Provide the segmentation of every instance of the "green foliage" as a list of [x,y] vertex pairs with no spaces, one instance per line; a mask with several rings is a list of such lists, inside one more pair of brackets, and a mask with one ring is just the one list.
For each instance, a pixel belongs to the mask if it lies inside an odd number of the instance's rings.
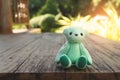
[[42,21],[44,18],[44,16],[43,15],[35,17],[30,20],[30,26],[33,28],[40,28],[41,26]]
[[71,16],[75,17],[79,14],[81,14],[83,16],[90,14],[91,10],[92,12],[92,5],[93,7],[92,2],[91,0],[57,0],[59,4],[59,8],[63,15],[68,17]]
[[45,4],[46,0],[30,0],[29,5],[30,17],[31,18],[37,15],[38,11],[41,9],[44,4]]
[[60,25],[58,25],[55,19],[55,16],[51,14],[46,14],[45,17],[42,22],[41,27],[42,32],[54,32],[56,28],[60,27]]
[[[106,14],[108,16],[104,10],[104,6],[107,5],[108,2],[110,2],[114,5],[116,10],[117,10],[118,14],[120,14],[120,9],[119,11],[120,5],[120,4],[119,0],[110,0],[112,1],[108,0],[30,0],[30,15],[33,15],[30,17],[34,17],[30,21],[32,27],[41,27],[41,28],[43,32],[49,31],[53,31],[60,25],[56,26],[56,22],[60,17],[62,15],[56,15],[60,12],[61,12],[63,16],[67,17],[71,17],[70,16],[74,18],[78,16],[76,15],[81,15],[81,17],[88,15],[91,15],[92,17],[98,15]],[[71,22],[66,22],[65,24],[68,24]],[[64,23],[63,21],[62,23],[63,25]],[[36,15],[38,17],[35,17]]]
[[58,5],[56,1],[57,0],[47,0],[45,4],[42,8],[42,9],[39,10],[38,14],[40,15],[47,14],[51,14],[55,15],[58,14],[59,10],[58,9]]
[[41,28],[41,31],[44,32],[54,32],[55,30],[56,29],[61,26],[58,24],[57,23],[58,18],[59,20],[60,14],[56,15],[57,16],[50,14],[46,14],[44,15],[38,16],[31,19],[30,21],[30,25],[34,28]]
[[[41,6],[43,7],[38,9],[40,10],[37,12],[37,15],[34,15],[31,17],[35,17],[31,19],[30,21],[30,25],[34,28],[41,28],[42,32],[48,32],[48,31],[52,32],[58,27],[60,26],[58,24],[57,26],[56,20],[58,20],[60,16],[61,15],[57,15],[59,12],[58,5],[56,1],[57,0],[46,0],[45,5]],[[36,7],[38,3],[39,4],[42,2],[39,2],[44,0],[35,0],[37,1],[34,0],[35,1],[32,0],[30,1],[34,1],[33,2],[33,4],[37,4],[35,5]],[[33,16],[38,16],[36,17]]]
[[61,17],[58,21],[57,19],[58,23],[62,26],[60,28],[55,31],[55,32],[60,33],[62,33],[64,29],[70,26],[81,26],[83,24],[88,22],[89,20],[90,22],[91,17],[92,16],[88,15],[84,17],[80,15],[79,15],[75,17],[69,17],[61,16]]
[[107,4],[105,3],[111,2],[112,2],[112,3],[115,7],[116,8],[118,13],[120,14],[120,9],[119,11],[120,5],[120,0],[30,0],[30,4],[29,6],[30,12],[30,16],[31,18],[39,15],[47,13],[56,15],[60,10],[63,15],[64,16],[70,17],[68,16],[76,17],[79,13],[81,16],[85,16],[87,15],[95,13],[94,14],[96,15],[97,12],[100,13],[104,12],[103,7],[105,5]]
[[84,16],[85,15],[89,14],[91,11],[93,6],[92,5],[92,0],[30,0],[30,4],[29,6],[30,12],[30,16],[31,18],[38,15],[42,15],[47,13],[48,14],[52,14],[56,15],[57,14],[61,11],[64,16],[77,16],[79,13]]

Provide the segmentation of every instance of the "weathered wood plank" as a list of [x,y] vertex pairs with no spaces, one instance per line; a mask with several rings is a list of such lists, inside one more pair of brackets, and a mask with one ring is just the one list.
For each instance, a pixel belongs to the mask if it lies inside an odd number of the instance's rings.
[[[40,34],[25,34],[5,35],[0,35],[0,44],[0,73],[7,73],[9,74],[0,74],[0,80],[6,80],[10,79],[10,80],[14,78],[16,80],[28,79],[31,80],[39,80],[37,79],[44,80],[81,80],[120,80],[120,47],[120,43],[102,38],[95,35],[91,34],[90,35],[84,42],[85,47],[87,48],[91,55],[93,59],[93,65],[89,66],[84,70],[79,70],[74,67],[72,67],[69,69],[64,69],[59,65],[56,64],[54,60],[57,52],[58,52],[59,48],[64,44],[66,40],[64,35],[60,34],[50,33],[44,33]],[[18,74],[11,74],[8,73],[16,73]],[[27,76],[31,76],[29,78],[25,77]],[[24,73],[26,74],[21,74]]]
[[0,79],[3,80],[120,80],[120,74],[118,73],[101,73],[103,74],[97,73],[64,73],[66,74],[62,73],[16,73],[18,74],[14,73],[10,74],[12,73],[3,73],[5,74],[0,74]]
[[[35,42],[33,41],[37,39],[37,37],[34,38],[34,36],[33,38],[31,34],[31,36],[27,35],[29,36],[25,38],[26,37],[20,38],[21,41],[18,40],[20,39],[16,39],[17,43],[16,41],[15,44],[13,42],[14,45],[13,46],[9,45],[11,46],[7,45],[8,46],[12,48],[6,50],[8,51],[4,51],[4,54],[3,51],[0,55],[0,62],[1,60],[0,65],[0,72],[13,72],[15,68],[16,69],[25,59],[26,61],[27,56],[28,56],[32,53],[28,52],[27,54],[27,51],[31,51],[31,49],[32,45],[30,48],[26,46],[29,46],[30,43]],[[6,41],[5,42],[6,44]]]
[[[120,53],[119,55],[120,51],[120,50],[116,48],[113,47],[116,45],[117,45],[119,49],[120,43],[116,43],[118,42],[108,40],[109,41],[103,44],[100,43],[103,42],[104,42],[104,39],[96,36],[94,37],[98,37],[89,41],[93,41],[94,42],[93,45],[94,47],[92,48],[95,48],[96,54],[97,55],[101,58],[103,62],[100,64],[105,64],[107,68],[108,66],[112,71],[119,72],[120,72],[120,63],[119,65],[120,57]],[[97,42],[95,39],[97,39],[98,38]],[[105,40],[106,42],[107,40],[106,38]],[[91,36],[90,38],[92,38]],[[104,66],[103,68],[105,68]]]
[[120,74],[118,73],[100,73],[102,74],[98,73],[67,73],[66,76],[66,80],[120,80]]
[[[57,35],[51,34],[53,35],[49,34],[44,34],[37,40],[36,41],[38,42],[33,42],[35,50],[33,51],[32,52],[31,56],[28,58],[27,59],[16,72],[43,72],[58,71],[56,70],[60,71],[61,70],[55,68],[57,67],[52,65],[55,65],[54,58],[58,50],[64,42],[64,38],[65,39],[63,36],[59,35],[55,36]],[[33,50],[32,47],[31,50]],[[31,47],[30,45],[29,47]]]
[[0,79],[3,80],[66,80],[66,76],[65,78],[66,75],[63,73],[41,73],[43,74],[39,73],[16,73],[18,74],[12,73],[14,74],[8,73],[7,74],[3,73],[5,74],[0,74]]

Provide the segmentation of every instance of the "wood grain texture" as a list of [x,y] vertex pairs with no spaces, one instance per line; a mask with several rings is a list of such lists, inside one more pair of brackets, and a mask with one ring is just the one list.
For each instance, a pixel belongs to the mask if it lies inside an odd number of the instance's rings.
[[120,43],[118,42],[113,41],[91,34],[89,36],[83,43],[90,53],[93,59],[93,65],[89,66],[85,69],[83,70],[79,70],[74,67],[74,66],[68,69],[64,69],[59,65],[56,64],[54,60],[56,55],[56,54],[62,45],[65,43],[66,39],[64,35],[60,34],[51,33],[31,34],[23,33],[25,34],[18,34],[4,35],[0,35],[0,80],[120,80]]

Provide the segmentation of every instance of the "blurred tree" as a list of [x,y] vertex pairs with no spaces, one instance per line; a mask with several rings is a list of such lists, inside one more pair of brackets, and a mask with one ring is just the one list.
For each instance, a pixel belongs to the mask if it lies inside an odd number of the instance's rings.
[[42,19],[41,27],[41,31],[44,32],[53,32],[58,28],[62,25],[60,25],[58,24],[55,19],[55,15],[49,14],[45,14],[44,17],[43,21]]
[[64,16],[68,16],[71,15],[72,11],[72,7],[74,7],[70,4],[73,4],[69,1],[71,0],[57,0],[58,4],[59,4],[59,8],[60,10]]
[[[75,13],[79,13],[83,16],[89,15],[92,11],[93,6],[92,1],[93,0],[77,0],[79,1],[78,5],[78,9],[75,11],[79,11]],[[73,0],[74,2],[74,6],[75,4],[75,0]],[[77,9],[77,6],[76,7]]]
[[[58,24],[56,27],[56,18],[55,20],[56,14],[57,14],[61,12],[63,16],[69,17],[70,16],[75,17],[79,15],[84,16],[89,15],[89,14],[93,16],[96,16],[98,14],[102,15],[106,15],[106,12],[104,11],[104,7],[107,6],[108,2],[111,2],[119,12],[120,4],[119,0],[29,0],[31,1],[30,4],[31,5],[30,10],[31,10],[30,15],[32,12],[32,16],[34,15],[39,16],[46,16],[46,14],[50,14],[48,15],[47,16],[47,17],[43,19],[40,17],[39,17],[38,21],[35,21],[35,25],[38,25],[38,23],[42,23],[40,24],[42,31],[46,32],[47,31],[54,31],[52,30],[56,28],[60,26]],[[59,17],[60,19],[61,14]]]
[[31,18],[37,15],[37,12],[43,7],[41,6],[45,6],[44,5],[46,1],[47,0],[30,0],[29,8],[30,12],[30,18]]
[[94,6],[94,10],[93,10],[91,15],[94,16],[99,15],[97,14],[102,15],[107,15],[105,11],[104,12],[104,8],[106,4],[107,2],[108,4],[108,0],[100,0],[102,1],[98,1],[97,5]]
[[93,7],[92,16],[94,16],[98,14],[100,15],[104,15],[107,16],[106,12],[105,11],[104,9],[107,5],[109,8],[109,3],[111,3],[115,8],[119,16],[120,14],[120,9],[119,11],[120,7],[120,0],[92,0],[94,6]]
[[59,13],[58,4],[56,1],[57,0],[47,0],[45,4],[42,8],[43,9],[40,9],[38,13],[39,15],[48,14],[49,13],[50,14],[57,15]]
[[34,27],[35,28],[41,28],[41,31],[44,32],[54,32],[55,30],[56,29],[60,27],[61,25],[58,24],[57,21],[59,19],[59,15],[61,14],[56,15],[56,16],[52,14],[45,14],[43,15],[42,15],[35,17],[30,20],[30,26]]
[[118,13],[119,16],[120,14],[120,0],[113,0],[110,2],[112,2],[116,9]]
[[12,33],[12,27],[13,23],[12,19],[11,6],[11,0],[0,0],[0,33],[5,34]]
[[70,15],[74,17],[78,15],[79,14],[81,14],[83,16],[90,14],[90,13],[92,10],[93,5],[92,4],[92,0],[56,0],[58,1],[60,10],[64,16],[69,16]]
[[37,13],[39,13],[39,15],[47,13],[54,14],[56,15],[59,11],[60,10],[63,15],[66,16],[72,16],[74,17],[78,15],[79,14],[81,14],[83,16],[90,14],[96,15],[95,14],[97,13],[104,14],[104,9],[103,11],[104,4],[105,6],[108,2],[108,1],[113,3],[114,4],[116,9],[117,9],[118,13],[120,13],[120,9],[119,11],[120,5],[120,0],[30,0],[30,15],[31,17],[36,16]]

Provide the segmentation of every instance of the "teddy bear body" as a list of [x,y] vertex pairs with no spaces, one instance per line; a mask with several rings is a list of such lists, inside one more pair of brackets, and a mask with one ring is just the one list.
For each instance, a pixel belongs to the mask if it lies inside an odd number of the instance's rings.
[[92,59],[89,53],[85,47],[84,46],[82,42],[82,40],[86,37],[87,33],[85,30],[79,27],[71,27],[69,28],[64,30],[63,34],[65,35],[67,39],[66,43],[62,46],[57,55],[55,60],[56,62],[61,64],[64,68],[68,68],[72,66],[70,65],[75,65],[78,69],[82,69],[86,68],[87,65],[91,65],[92,63]]
[[72,62],[72,64],[74,64],[77,58],[78,59],[80,55],[80,48],[79,50],[80,44],[78,43],[73,43],[75,44],[68,43],[70,46],[69,50],[67,56],[68,54],[68,56]]

